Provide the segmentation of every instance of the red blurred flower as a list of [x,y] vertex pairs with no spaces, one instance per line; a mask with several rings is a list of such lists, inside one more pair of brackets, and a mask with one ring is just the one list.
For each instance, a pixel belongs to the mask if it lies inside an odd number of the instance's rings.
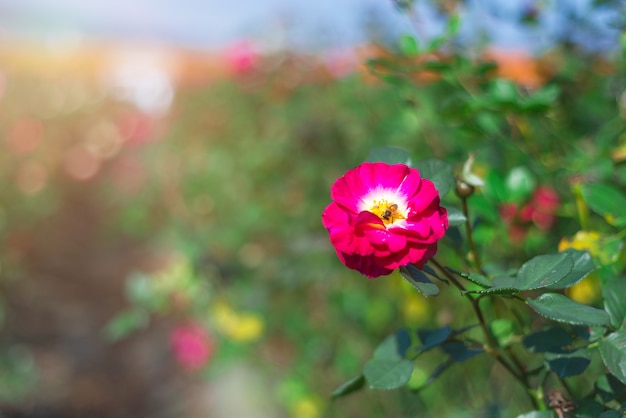
[[186,324],[177,326],[172,332],[170,336],[170,345],[178,362],[184,367],[189,370],[197,370],[204,366],[210,358],[214,350],[214,343],[205,329],[196,323],[188,323]]
[[536,188],[533,192],[528,202],[520,208],[516,203],[504,203],[499,206],[501,218],[508,226],[509,239],[513,242],[520,243],[524,241],[529,224],[533,224],[539,229],[543,231],[549,230],[553,225],[556,220],[555,214],[558,210],[561,204],[560,198],[554,189],[549,186],[544,185]]
[[340,260],[349,268],[354,269],[371,278],[389,274],[396,268],[413,263],[420,268],[437,252],[437,243],[444,235],[448,227],[447,210],[440,206],[440,196],[431,180],[422,179],[419,171],[402,164],[391,165],[380,163],[365,163],[349,171],[335,182],[331,189],[331,198],[333,202],[322,212],[322,221],[330,235],[330,240],[334,247]]

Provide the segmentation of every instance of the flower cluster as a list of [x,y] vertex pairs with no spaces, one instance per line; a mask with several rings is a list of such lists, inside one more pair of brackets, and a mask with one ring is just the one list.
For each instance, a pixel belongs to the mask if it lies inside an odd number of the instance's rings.
[[420,172],[403,164],[390,165],[382,162],[372,163],[368,162],[350,170],[333,184],[331,191],[331,202],[322,213],[322,221],[330,235],[330,239],[340,260],[348,267],[358,271],[371,278],[389,274],[395,269],[412,263],[421,268],[437,252],[437,242],[444,236],[448,226],[447,210],[441,206],[439,193],[431,181],[421,178]]

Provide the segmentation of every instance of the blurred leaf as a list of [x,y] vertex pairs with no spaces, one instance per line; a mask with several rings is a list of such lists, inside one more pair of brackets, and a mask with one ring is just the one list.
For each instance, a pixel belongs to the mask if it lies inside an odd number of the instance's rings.
[[479,112],[475,117],[475,121],[479,128],[483,130],[489,134],[494,134],[498,133],[500,129],[500,125],[499,118],[492,114],[487,112]]
[[456,341],[449,341],[441,345],[441,349],[450,356],[452,360],[458,363],[463,362],[477,355],[484,353],[484,349],[480,347],[471,347],[467,346],[464,342]]
[[573,353],[562,353],[558,354],[552,353],[545,353],[545,360],[549,369],[557,374],[561,378],[565,378],[579,375],[584,372],[591,361],[588,354],[580,350]]
[[522,341],[523,345],[528,351],[537,353],[542,352],[562,353],[566,351],[564,347],[568,346],[574,342],[568,332],[562,328],[555,326],[531,333],[525,336]]
[[116,341],[126,336],[135,331],[146,327],[150,321],[150,317],[148,313],[141,309],[133,309],[121,313],[114,317],[105,327],[104,331],[106,338],[112,341]]
[[451,328],[449,326],[445,326],[445,327],[429,330],[422,329],[417,331],[418,336],[422,344],[422,345],[415,349],[423,351],[430,349],[439,345],[446,341],[452,332]]
[[555,284],[572,271],[574,264],[569,253],[564,252],[562,253],[536,256],[522,265],[513,283],[513,287],[522,290],[533,290],[546,287]]
[[573,262],[572,270],[562,279],[551,285],[547,286],[548,289],[564,289],[572,286],[579,282],[595,269],[596,267],[591,256],[588,252],[571,249],[567,249],[564,253],[568,253]]
[[605,374],[597,378],[595,384],[595,388],[602,401],[606,403],[621,397],[626,394],[626,385],[617,379],[614,375],[610,374]]
[[446,31],[448,35],[449,36],[453,36],[458,33],[461,23],[461,19],[459,14],[453,14],[449,17]]
[[413,365],[411,361],[400,358],[396,359],[382,358],[373,358],[366,363],[363,369],[363,373],[370,387],[376,389],[382,389],[389,390],[398,388],[405,385],[410,379],[413,369]]
[[491,82],[488,89],[491,98],[500,103],[505,104],[514,104],[519,96],[516,85],[512,82],[507,80],[502,79],[498,79]]
[[604,307],[611,319],[611,324],[616,328],[620,328],[626,317],[626,280],[620,277],[610,281],[604,285],[602,290],[604,302]]
[[333,391],[331,395],[332,398],[336,398],[346,396],[359,390],[363,388],[365,384],[365,378],[362,374],[345,382]]
[[[421,64],[421,68],[425,70],[436,72],[441,74],[452,69],[452,65],[449,63],[441,61],[436,61],[427,61]],[[432,49],[433,42],[431,42],[428,48]]]
[[409,265],[400,267],[399,271],[403,277],[421,293],[426,297],[435,295],[439,294],[439,289],[436,284],[431,281],[426,275],[423,271],[419,270],[415,265],[409,264]]
[[466,221],[467,219],[461,210],[455,207],[446,207],[446,208],[448,212],[448,216],[449,226],[453,227],[463,225]]
[[433,39],[429,41],[427,48],[428,51],[437,51],[447,42],[447,38],[444,36],[438,36],[433,38]]
[[618,189],[610,185],[598,183],[587,184],[582,187],[582,195],[584,200],[591,209],[597,213],[605,217],[609,223],[617,227],[622,227],[626,226],[626,196]]
[[418,161],[414,167],[420,171],[422,178],[425,178],[433,182],[442,199],[447,194],[454,183],[454,177],[452,167],[451,165],[441,160],[431,158],[426,160]]
[[378,147],[371,149],[371,150],[366,159],[367,162],[384,162],[390,164],[404,164],[410,166],[411,164],[411,159],[409,153],[405,150],[400,148],[384,146],[385,147]]
[[402,329],[397,332],[387,337],[375,350],[373,354],[373,358],[386,359],[395,359],[404,357],[405,354],[411,343],[410,337],[406,329]]
[[558,98],[560,93],[559,87],[555,85],[549,85],[521,100],[519,104],[522,110],[530,112],[539,112],[544,111],[551,107]]
[[578,406],[576,410],[575,418],[595,418],[600,416],[605,407],[597,402],[593,400],[589,399],[581,399],[577,401]]
[[608,410],[603,412],[597,417],[600,418],[623,418],[624,416],[624,414],[614,410]]
[[524,166],[519,166],[512,169],[508,174],[505,181],[507,191],[507,195],[509,199],[516,202],[526,198],[530,195],[535,188],[536,184],[536,180],[530,170]]
[[600,340],[600,352],[604,363],[610,372],[612,374],[623,383],[626,384],[626,329],[622,329],[610,334],[606,337]]
[[528,304],[540,315],[552,320],[577,325],[604,326],[610,325],[610,320],[608,315],[605,311],[581,304],[570,299],[563,295],[554,293],[546,293],[534,299],[527,298]]
[[400,49],[403,54],[411,57],[415,57],[419,54],[419,50],[418,45],[416,40],[413,36],[409,35],[402,35],[399,41]]
[[154,293],[151,283],[151,277],[147,274],[135,272],[131,274],[125,284],[126,297],[127,297],[129,301],[142,306],[149,306]]
[[450,366],[454,364],[454,362],[452,359],[448,358],[445,362],[441,364],[431,373],[426,381],[419,387],[412,391],[416,393],[423,389],[433,382],[447,370]]
[[497,342],[498,346],[502,347],[506,347],[510,342],[512,338],[515,334],[516,329],[515,322],[510,319],[497,319],[488,324],[488,328],[491,334]]
[[504,202],[508,200],[507,190],[505,186],[504,180],[501,174],[493,170],[489,172],[485,180],[485,185],[483,188],[483,192],[488,199],[493,200],[499,203]]
[[517,416],[516,418],[554,418],[552,411],[532,411]]

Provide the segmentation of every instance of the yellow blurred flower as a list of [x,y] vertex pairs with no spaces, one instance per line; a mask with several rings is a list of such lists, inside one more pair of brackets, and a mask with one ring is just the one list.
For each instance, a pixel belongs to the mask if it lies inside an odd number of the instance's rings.
[[599,246],[602,236],[598,232],[592,231],[584,231],[580,230],[571,238],[565,237],[559,242],[558,250],[561,252],[571,248],[576,250],[587,251],[593,256],[598,256],[600,248]]
[[295,418],[317,418],[321,416],[322,411],[322,407],[321,402],[317,399],[311,396],[304,396],[296,401],[290,408],[291,416]]
[[235,311],[231,306],[224,302],[219,302],[213,308],[211,314],[213,320],[218,331],[232,340],[237,342],[244,343],[255,341],[263,334],[265,324],[259,315],[252,313],[240,313]]
[[570,288],[566,289],[566,294],[572,299],[580,303],[588,305],[598,301],[601,296],[601,286],[597,274],[592,273],[581,281]]
[[[601,257],[601,243],[603,238],[598,232],[592,231],[579,231],[571,238],[564,237],[560,242],[558,247],[559,251],[564,251],[571,248],[582,251],[588,251],[594,259]],[[592,273],[581,281],[565,291],[570,298],[580,303],[587,304],[591,304],[599,300],[601,295],[601,290],[600,281],[597,274]]]
[[402,302],[401,309],[404,319],[408,325],[418,325],[424,322],[429,317],[429,305],[425,297],[414,290],[413,294],[409,295],[405,295]]

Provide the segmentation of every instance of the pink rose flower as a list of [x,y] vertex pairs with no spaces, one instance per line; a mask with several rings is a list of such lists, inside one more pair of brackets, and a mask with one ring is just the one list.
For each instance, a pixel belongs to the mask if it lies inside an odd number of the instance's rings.
[[193,323],[186,324],[177,326],[172,332],[170,336],[170,344],[176,359],[183,367],[189,370],[197,370],[204,366],[210,358],[214,349],[214,345],[207,332],[204,328],[197,324]]
[[333,202],[322,212],[322,222],[329,232],[331,241],[341,262],[350,268],[358,271],[370,278],[389,274],[395,269],[412,263],[420,268],[436,254],[438,241],[443,237],[448,227],[447,210],[440,206],[440,196],[433,183],[426,179],[422,179],[419,171],[402,164],[371,163],[367,162],[349,171],[335,182],[331,189],[331,198]]

